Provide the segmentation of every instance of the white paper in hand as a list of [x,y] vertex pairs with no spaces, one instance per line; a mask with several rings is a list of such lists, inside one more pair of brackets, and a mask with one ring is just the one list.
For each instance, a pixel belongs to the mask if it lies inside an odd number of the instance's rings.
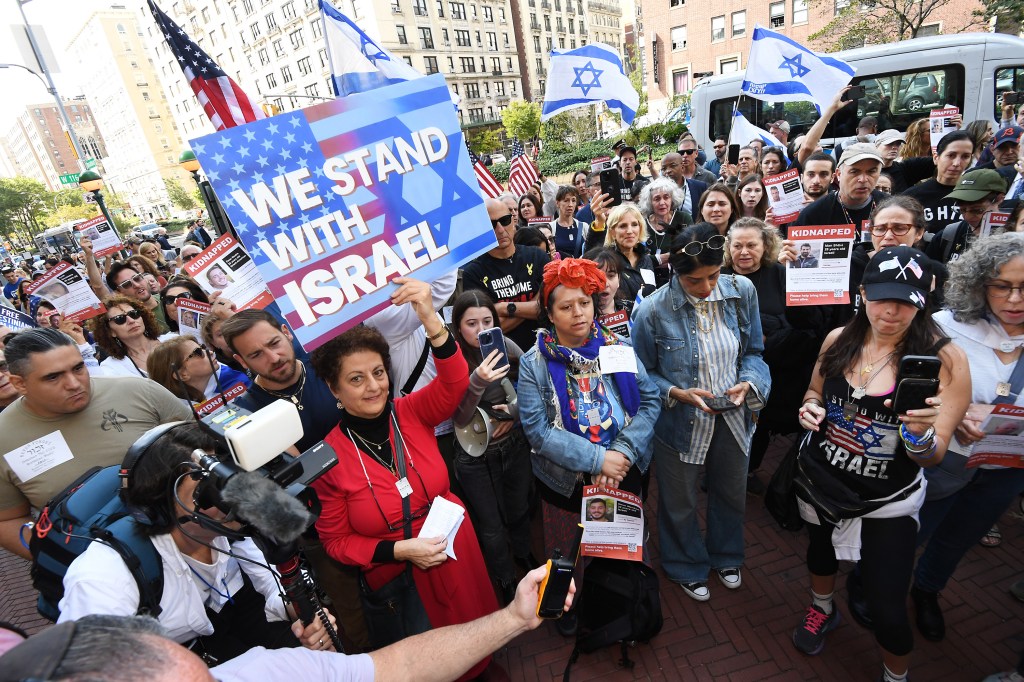
[[462,507],[444,498],[438,496],[433,500],[431,508],[417,537],[422,538],[430,538],[442,536],[446,538],[447,542],[446,554],[453,559],[457,559],[454,550],[454,539],[464,519],[465,511]]
[[638,370],[635,352],[630,346],[622,345],[604,345],[599,348],[599,358],[600,373],[605,374],[623,372],[636,374]]

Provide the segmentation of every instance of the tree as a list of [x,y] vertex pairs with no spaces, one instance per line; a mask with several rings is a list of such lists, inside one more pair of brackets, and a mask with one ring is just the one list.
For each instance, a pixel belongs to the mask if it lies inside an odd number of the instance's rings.
[[183,210],[191,210],[195,209],[197,205],[193,194],[187,191],[177,179],[165,177],[164,183],[171,201],[174,205]]
[[[823,28],[811,35],[810,39],[829,52],[863,46],[868,41],[874,44],[899,41],[917,37],[920,30],[937,10],[957,0],[848,0],[845,4]],[[824,14],[832,11],[839,3],[834,0],[812,0],[808,3]],[[945,33],[957,33],[974,24],[973,18],[965,27],[948,26]]]
[[541,137],[545,142],[545,153],[558,153],[577,150],[583,145],[597,139],[597,127],[592,106],[566,111],[556,115],[542,124]]
[[486,127],[481,127],[467,131],[467,137],[469,145],[473,152],[479,156],[493,152],[500,147],[500,132],[496,128]]
[[521,140],[529,140],[539,136],[541,127],[540,120],[541,109],[538,103],[521,100],[513,100],[506,109],[502,111],[502,120],[503,126],[510,137],[516,137]]
[[33,235],[43,232],[45,228],[41,221],[47,209],[48,192],[41,182],[25,177],[0,178],[0,224],[8,225],[14,233],[19,234],[25,242],[31,243]]
[[1024,0],[982,0],[984,9],[976,9],[973,13],[974,17],[986,23],[990,23],[994,19],[996,32],[1018,35],[1024,28]]

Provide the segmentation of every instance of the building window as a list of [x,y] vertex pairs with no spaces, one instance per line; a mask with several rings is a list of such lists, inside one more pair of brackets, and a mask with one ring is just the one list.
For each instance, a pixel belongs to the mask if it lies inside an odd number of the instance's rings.
[[539,52],[541,49],[540,41],[540,37],[538,36],[534,36],[533,38],[534,44],[534,48],[535,52]]
[[834,11],[837,15],[846,8],[850,6],[850,0],[834,0]]
[[424,57],[425,70],[426,74],[433,74],[439,71],[437,62],[437,58],[433,56]]
[[474,58],[470,57],[462,57],[460,59],[461,71],[464,73],[476,73],[476,63]]
[[266,48],[261,48],[258,52],[259,57],[261,65],[266,65],[270,62],[268,54]]
[[462,20],[466,20],[466,12],[464,3],[457,2],[453,2],[450,4],[451,14],[453,19]]
[[412,61],[410,56],[404,56],[403,59],[406,62],[408,66],[412,67]]
[[497,35],[493,32],[487,32],[488,50],[491,51],[497,51],[498,49]]
[[424,49],[433,49],[434,47],[431,30],[428,26],[419,28],[421,48]]
[[941,30],[941,24],[939,23],[922,25],[917,33],[917,37],[922,37],[939,35]]
[[720,62],[720,73],[725,74],[737,72],[739,69],[739,63],[737,58],[728,58],[730,59],[725,59]]
[[670,0],[670,7],[681,7],[685,5],[685,0]]
[[293,80],[292,75],[290,70],[290,66],[286,65],[281,68],[282,82],[286,84]]
[[500,97],[505,96],[505,83],[502,81],[498,81],[496,84],[496,95]]
[[271,73],[266,76],[266,80],[268,88],[273,88],[277,86],[276,78],[275,74]]
[[286,20],[290,19],[295,18],[296,14],[294,4],[294,2],[287,2],[282,5],[282,12],[283,16]]
[[807,23],[808,19],[807,3],[806,0],[793,0],[792,7],[792,21],[794,25],[798,24]]
[[673,51],[686,49],[687,43],[687,37],[686,26],[679,26],[671,29],[670,34],[671,43]]
[[745,11],[741,11],[732,13],[732,37],[736,37],[744,35],[745,31]]
[[437,12],[439,18],[444,18],[445,14],[444,13],[444,0],[437,0]]
[[426,0],[414,0],[414,14],[417,16],[428,16]]
[[406,32],[405,27],[397,24],[396,28],[398,40],[399,44],[405,45],[408,44]]
[[280,39],[272,41],[272,46],[276,56],[280,58],[285,56],[282,41]]
[[480,97],[479,86],[477,83],[467,83],[465,86],[465,94],[467,98],[475,99]]
[[298,60],[297,65],[299,72],[304,75],[308,75],[312,70],[309,57],[305,57]]
[[266,20],[268,32],[273,31],[277,27],[275,15],[271,13],[266,16]]
[[456,45],[462,47],[471,47],[471,41],[470,32],[467,30],[462,30],[456,29],[455,31]]
[[259,23],[253,23],[251,26],[252,35],[254,40],[259,38],[261,34],[261,31]]
[[297,49],[304,45],[304,39],[302,33],[302,29],[300,28],[289,34],[289,35],[293,48]]
[[777,28],[784,27],[785,23],[785,2],[774,2],[769,5],[770,25],[771,28]]
[[304,88],[306,94],[312,97],[319,97],[318,84],[312,84]]
[[725,16],[712,17],[711,24],[712,42],[717,42],[725,40]]
[[488,6],[483,6],[483,17],[485,22],[489,23],[493,23],[493,9]]
[[316,40],[322,36],[322,25],[321,20],[318,18],[311,22],[310,26],[312,34],[313,39]]
[[680,71],[674,71],[672,75],[673,89],[673,93],[678,95],[687,93],[689,89],[689,77],[688,70],[684,70]]

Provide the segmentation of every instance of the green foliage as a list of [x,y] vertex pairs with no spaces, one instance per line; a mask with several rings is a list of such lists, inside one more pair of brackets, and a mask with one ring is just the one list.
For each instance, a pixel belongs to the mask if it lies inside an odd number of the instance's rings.
[[489,170],[496,180],[505,184],[508,181],[510,173],[510,163],[506,162],[507,163],[495,163],[490,166]]
[[980,21],[987,23],[993,19],[997,20],[995,27],[996,32],[1018,35],[1024,28],[1024,0],[982,0],[983,8],[974,10],[973,16]]
[[521,141],[532,139],[540,134],[541,126],[540,122],[541,106],[535,102],[527,102],[523,100],[513,100],[506,109],[501,112],[503,125],[509,137],[518,137]]
[[470,148],[479,156],[493,152],[501,147],[500,136],[500,131],[495,128],[481,127],[466,132]]
[[545,151],[555,154],[563,154],[578,149],[597,138],[597,130],[593,106],[564,112],[553,117],[542,124],[541,138],[544,142]]
[[194,195],[185,189],[180,182],[176,178],[166,177],[163,180],[172,204],[183,210],[194,210],[197,206]]
[[25,177],[0,178],[0,224],[7,226],[11,234],[20,234],[25,242],[31,242],[32,236],[41,232],[45,229],[42,219],[47,210],[47,201],[49,193],[41,182]]
[[[863,46],[868,39],[871,43],[895,42],[916,37],[922,26],[929,22],[933,14],[941,8],[957,0],[874,0],[870,2],[851,2],[841,10],[821,29],[808,37],[820,47],[829,52]],[[809,0],[808,6],[823,14],[832,14],[835,0]],[[945,26],[944,33],[957,33],[975,24],[977,19],[972,18],[965,27]]]

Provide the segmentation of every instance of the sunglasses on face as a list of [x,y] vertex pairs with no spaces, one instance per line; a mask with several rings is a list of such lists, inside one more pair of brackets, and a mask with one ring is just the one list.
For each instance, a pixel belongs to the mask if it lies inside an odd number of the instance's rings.
[[143,283],[144,279],[144,275],[140,273],[126,280],[117,285],[117,288],[126,291],[130,289],[135,285]]
[[191,292],[187,292],[187,291],[172,295],[169,294],[164,297],[164,303],[172,305],[179,299],[187,299],[192,300],[193,296]]
[[512,221],[512,214],[510,213],[498,219],[491,219],[492,229],[497,227],[499,225],[506,227],[510,225]]
[[716,250],[720,250],[724,248],[726,241],[725,235],[714,235],[705,242],[693,241],[683,246],[680,251],[686,255],[691,256],[697,256],[706,248]]
[[697,149],[679,149],[677,153],[687,156],[697,153]]
[[182,257],[183,262],[189,262],[193,259],[198,256],[200,252],[196,252]]
[[108,318],[108,321],[118,326],[124,325],[129,319],[136,320],[140,319],[142,315],[138,310],[131,310],[124,313]]
[[191,359],[196,359],[205,357],[208,353],[207,349],[205,345],[199,345],[191,352],[185,356],[184,360],[187,361]]

